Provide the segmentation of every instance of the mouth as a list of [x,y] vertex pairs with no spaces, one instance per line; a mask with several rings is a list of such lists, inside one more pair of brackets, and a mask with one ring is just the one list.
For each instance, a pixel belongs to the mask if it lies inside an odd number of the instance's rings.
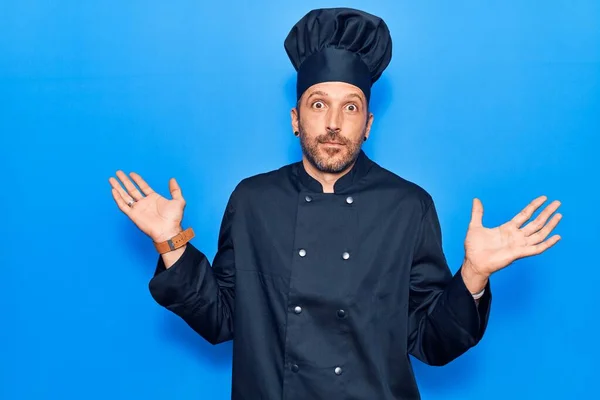
[[327,141],[325,142],[321,142],[321,143],[326,145],[341,146],[343,145],[343,143]]

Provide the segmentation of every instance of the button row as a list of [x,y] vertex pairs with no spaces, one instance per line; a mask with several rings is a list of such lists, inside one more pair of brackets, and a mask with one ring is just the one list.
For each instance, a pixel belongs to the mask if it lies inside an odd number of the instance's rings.
[[[354,201],[353,197],[352,196],[348,196],[346,199],[346,203],[348,204],[352,204]],[[312,197],[310,195],[306,195],[305,197],[305,201],[307,202],[311,202],[312,201]]]
[[[338,317],[338,318],[342,319],[346,317],[347,314],[345,310],[343,309],[339,309],[336,313]],[[302,311],[303,310],[301,306],[295,306],[294,309],[294,313],[296,314],[300,314]]]
[[[303,249],[299,249],[298,253],[300,257],[304,257],[307,255],[307,251],[306,250],[302,248]],[[350,258],[350,253],[348,252],[343,252],[341,256],[342,256],[342,259],[347,260]]]
[[[339,367],[335,367],[333,371],[337,376],[341,375],[343,371],[341,367],[337,366]],[[291,367],[292,372],[297,373],[299,370],[299,366],[296,364],[292,364]]]

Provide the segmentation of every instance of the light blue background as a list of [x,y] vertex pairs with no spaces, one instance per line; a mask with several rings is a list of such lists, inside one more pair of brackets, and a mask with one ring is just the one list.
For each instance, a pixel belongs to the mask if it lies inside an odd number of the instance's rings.
[[365,152],[381,165],[424,187],[435,199],[443,228],[444,246],[453,271],[459,267],[473,196],[483,199],[485,226],[501,225],[539,194],[561,200],[564,217],[556,230],[564,239],[544,255],[519,261],[493,277],[494,300],[487,334],[478,346],[444,368],[429,367],[414,361],[423,399],[598,399],[598,285],[599,274],[598,160],[600,125],[600,3],[595,0],[567,1],[383,1],[176,1],[20,1],[0,2],[0,167],[3,174],[1,200],[0,327],[0,399],[229,399],[231,343],[209,346],[180,320],[153,302],[147,286],[158,257],[150,241],[119,211],[112,198],[108,179],[118,169],[139,172],[156,190],[168,196],[168,178],[177,177],[187,202],[183,225],[196,229],[194,243],[213,259],[220,219],[228,197],[238,180],[300,159],[299,146],[290,126],[290,110],[294,102],[294,72],[282,44],[292,24],[313,7],[348,5],[385,17],[394,39],[394,55],[388,70],[374,88],[373,111],[377,117]]

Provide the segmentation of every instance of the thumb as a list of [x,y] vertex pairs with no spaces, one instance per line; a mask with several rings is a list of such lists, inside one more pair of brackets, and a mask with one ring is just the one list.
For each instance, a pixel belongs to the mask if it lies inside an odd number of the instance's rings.
[[183,200],[182,192],[175,178],[171,178],[169,181],[169,190],[171,194],[173,199],[179,200]]
[[470,225],[479,227],[482,226],[483,211],[483,207],[482,203],[478,198],[474,198],[473,201],[472,205],[472,209]]

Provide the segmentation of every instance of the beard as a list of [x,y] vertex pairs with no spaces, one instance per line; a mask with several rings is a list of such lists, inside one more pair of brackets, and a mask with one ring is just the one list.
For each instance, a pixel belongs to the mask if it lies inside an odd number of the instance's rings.
[[[321,172],[330,173],[338,173],[347,169],[357,158],[360,152],[362,146],[365,129],[362,136],[354,142],[333,131],[311,138],[308,137],[301,123],[299,123],[299,135],[302,152],[310,163]],[[337,148],[320,148],[319,144],[330,141],[344,144]]]

